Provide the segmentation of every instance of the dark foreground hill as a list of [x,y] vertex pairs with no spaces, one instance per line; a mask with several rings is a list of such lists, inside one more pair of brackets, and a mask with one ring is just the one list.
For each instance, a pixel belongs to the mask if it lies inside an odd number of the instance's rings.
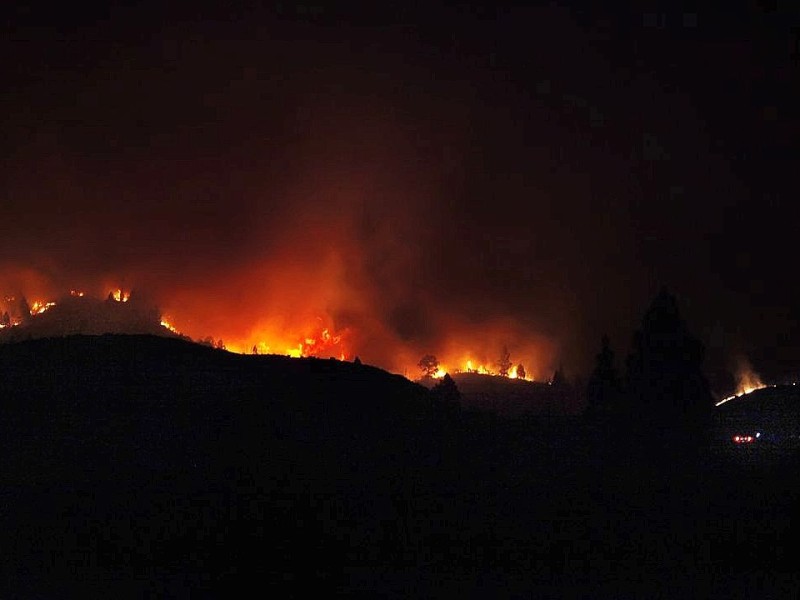
[[773,598],[796,597],[798,579],[794,565],[796,485],[782,473],[730,473],[710,468],[703,462],[656,468],[594,425],[575,418],[502,419],[437,405],[424,387],[371,367],[331,360],[236,355],[179,340],[144,336],[79,336],[0,345],[0,548],[0,597],[218,597],[251,592],[301,598],[311,593],[352,597],[582,597],[586,598],[743,597],[756,592]]

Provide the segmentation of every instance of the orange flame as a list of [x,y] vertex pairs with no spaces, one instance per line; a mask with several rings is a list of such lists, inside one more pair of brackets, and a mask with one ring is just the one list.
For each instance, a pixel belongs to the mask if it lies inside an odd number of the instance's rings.
[[113,299],[118,302],[127,302],[130,298],[130,293],[118,288],[118,289],[110,291],[110,294]]
[[761,381],[759,376],[752,368],[749,362],[743,359],[740,364],[740,369],[737,375],[737,395],[747,394],[757,389],[760,389],[767,386]]
[[171,332],[176,334],[180,334],[180,333],[170,322],[167,318],[162,316],[160,321],[160,325]]
[[234,337],[230,341],[226,341],[226,348],[233,352],[243,354],[282,354],[297,358],[302,357],[320,357],[324,358],[335,357],[341,360],[346,360],[353,355],[347,342],[349,330],[335,331],[331,325],[325,325],[322,318],[317,318],[302,329],[300,334],[296,331],[283,331],[278,327],[259,327],[254,331],[246,335]]
[[528,381],[533,381],[534,379],[531,375],[526,372],[524,378],[517,373],[519,365],[515,365],[509,368],[507,375],[501,375],[499,371],[488,368],[485,364],[481,364],[469,359],[461,362],[459,366],[455,366],[451,371],[448,363],[440,363],[438,369],[431,377],[442,378],[447,372],[456,373],[468,373],[477,374],[500,377],[506,377],[510,379],[518,379]]
[[56,304],[55,302],[35,301],[30,305],[30,315],[38,315],[43,313],[49,309]]
[[745,357],[738,360],[736,377],[737,383],[737,387],[735,393],[725,398],[716,404],[718,407],[726,402],[756,390],[764,388],[768,386],[762,382],[759,375],[755,372],[750,363]]
[[[417,380],[421,374],[417,364],[421,356],[432,351],[441,359],[436,377],[442,377],[446,373],[474,373],[499,376],[497,363],[504,345],[509,347],[512,363],[506,377],[520,379],[517,364],[525,364],[525,380],[548,376],[548,359],[554,349],[551,341],[542,337],[530,338],[515,321],[498,319],[469,322],[443,311],[430,314],[439,333],[430,341],[402,338],[371,309],[369,299],[341,289],[337,273],[342,269],[328,263],[309,281],[299,276],[290,268],[284,282],[283,273],[278,266],[273,279],[272,271],[264,270],[264,279],[275,283],[272,287],[258,287],[256,292],[237,292],[253,282],[248,272],[221,283],[227,285],[228,295],[198,293],[198,289],[191,287],[172,291],[156,290],[153,299],[167,312],[156,319],[166,331],[205,343],[210,338],[230,351],[243,354],[280,354],[296,357],[335,357],[341,360],[351,360],[358,355],[365,362]],[[83,292],[79,286],[68,291],[73,300],[95,295],[117,302],[129,302],[132,295],[114,280],[105,280]],[[56,303],[39,300],[30,306],[32,316],[40,315]],[[22,317],[13,313],[14,297],[8,297],[10,321],[0,326],[17,325]],[[40,299],[49,293],[45,290],[31,295]]]

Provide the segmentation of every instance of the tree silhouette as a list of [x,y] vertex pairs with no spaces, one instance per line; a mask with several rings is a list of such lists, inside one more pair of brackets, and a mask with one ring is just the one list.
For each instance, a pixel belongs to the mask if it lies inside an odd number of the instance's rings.
[[634,335],[632,349],[627,359],[626,394],[631,414],[639,423],[648,437],[658,444],[676,448],[682,445],[693,445],[701,440],[713,411],[713,398],[702,370],[704,348],[701,342],[690,333],[679,313],[676,298],[663,287],[644,314],[640,328]]
[[521,363],[517,365],[516,371],[517,377],[521,379],[525,379],[526,375],[526,372],[524,367],[522,363]]
[[9,312],[5,311],[0,319],[0,324],[1,324],[6,327],[10,326],[11,322]]
[[610,347],[610,342],[607,335],[603,335],[601,341],[601,350],[596,356],[596,361],[594,369],[591,374],[586,388],[587,400],[587,412],[594,415],[612,412],[618,408],[622,387],[621,378],[614,365],[614,353]]
[[455,406],[460,405],[461,395],[455,382],[449,374],[445,374],[443,378],[431,389],[431,397],[447,406]]
[[25,296],[21,296],[19,302],[20,320],[24,322],[31,318],[31,308]]
[[356,356],[353,362],[354,362],[355,365],[362,365],[362,361],[360,360],[359,356]]
[[435,355],[427,354],[422,357],[418,363],[419,368],[422,370],[424,377],[433,377],[439,369],[439,364],[438,360]]
[[506,346],[503,346],[500,358],[498,362],[499,374],[502,376],[507,377],[510,369],[512,365],[510,358],[510,354]]
[[552,378],[550,384],[556,387],[565,386],[567,383],[565,375],[564,376],[563,366],[559,366],[554,373]]

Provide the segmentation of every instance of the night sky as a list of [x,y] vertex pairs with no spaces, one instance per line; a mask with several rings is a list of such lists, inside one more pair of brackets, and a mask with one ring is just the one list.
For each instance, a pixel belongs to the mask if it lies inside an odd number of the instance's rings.
[[349,348],[365,361],[401,373],[425,351],[449,357],[465,351],[493,360],[503,344],[540,379],[562,364],[568,374],[587,374],[603,333],[609,334],[620,366],[645,307],[663,284],[675,294],[690,328],[707,345],[706,367],[718,393],[744,358],[767,380],[800,372],[800,292],[796,262],[800,111],[800,13],[789,3],[752,4],[750,11],[725,15],[699,9],[630,9],[606,14],[558,8],[415,5],[363,10],[284,2],[236,8],[127,3],[56,8],[27,4],[3,11],[2,25],[2,167],[0,171],[0,292],[52,296],[76,287],[103,294],[109,285],[147,289],[178,327],[194,337],[209,335],[248,343],[260,334],[289,337],[316,320],[348,335]]

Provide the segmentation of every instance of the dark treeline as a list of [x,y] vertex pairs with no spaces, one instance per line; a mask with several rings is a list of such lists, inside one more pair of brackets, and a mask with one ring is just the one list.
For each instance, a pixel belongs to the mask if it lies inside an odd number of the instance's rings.
[[640,325],[634,336],[631,350],[625,361],[625,372],[618,371],[608,337],[603,336],[595,367],[589,378],[586,390],[586,417],[620,439],[622,430],[642,450],[656,453],[655,459],[674,460],[682,453],[695,453],[705,448],[715,402],[703,370],[704,345],[690,332],[681,316],[676,298],[663,287],[645,312]]

